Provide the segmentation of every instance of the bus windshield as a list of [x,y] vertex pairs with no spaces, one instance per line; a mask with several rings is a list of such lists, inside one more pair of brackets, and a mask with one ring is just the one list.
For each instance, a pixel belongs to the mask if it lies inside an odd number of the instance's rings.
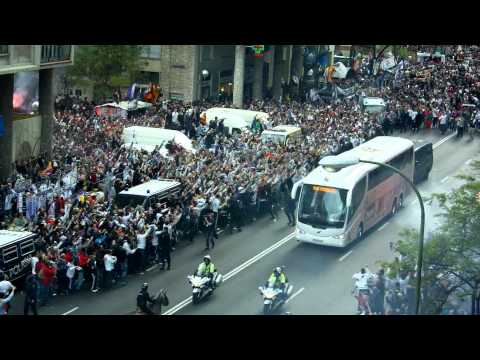
[[275,143],[279,143],[281,144],[285,142],[285,139],[287,137],[283,134],[262,133],[262,139],[264,143],[271,141]]
[[116,205],[122,208],[128,206],[133,207],[140,206],[138,205],[143,206],[144,200],[145,202],[145,196],[126,194],[120,194],[116,197],[115,201]]
[[343,228],[345,222],[347,211],[346,201],[348,190],[309,184],[304,184],[300,204],[298,217],[300,222],[318,228],[334,227],[335,228]]

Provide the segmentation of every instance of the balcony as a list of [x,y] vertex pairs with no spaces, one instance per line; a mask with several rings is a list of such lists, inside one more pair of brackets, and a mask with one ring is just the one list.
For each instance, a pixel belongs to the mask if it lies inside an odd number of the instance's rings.
[[42,45],[40,63],[42,67],[53,65],[57,65],[73,64],[72,49],[73,45]]

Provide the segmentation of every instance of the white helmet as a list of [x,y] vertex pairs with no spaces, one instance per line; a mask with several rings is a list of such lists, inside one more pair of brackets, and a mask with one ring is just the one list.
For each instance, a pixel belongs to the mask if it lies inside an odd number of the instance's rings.
[[210,262],[211,260],[211,256],[209,255],[205,255],[203,258],[204,261],[208,259]]

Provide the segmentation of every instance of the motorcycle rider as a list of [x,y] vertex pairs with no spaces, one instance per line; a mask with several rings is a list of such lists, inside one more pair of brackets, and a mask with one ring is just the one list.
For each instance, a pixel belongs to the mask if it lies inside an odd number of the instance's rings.
[[215,265],[211,262],[211,258],[210,255],[206,255],[203,257],[203,261],[199,264],[197,271],[197,275],[203,277],[207,277],[210,279],[209,284],[212,288],[214,287],[213,278],[214,274],[216,271]]
[[286,294],[286,285],[288,281],[285,273],[281,267],[276,267],[273,271],[273,272],[270,276],[265,286],[266,287],[272,286],[275,290],[276,289],[278,288],[282,290],[282,294],[285,298]]
[[148,283],[144,283],[141,288],[140,292],[137,296],[137,310],[141,310],[144,314],[150,315],[154,315],[151,309],[148,307],[147,302],[152,303],[150,304],[154,303],[154,301],[151,297],[148,292]]

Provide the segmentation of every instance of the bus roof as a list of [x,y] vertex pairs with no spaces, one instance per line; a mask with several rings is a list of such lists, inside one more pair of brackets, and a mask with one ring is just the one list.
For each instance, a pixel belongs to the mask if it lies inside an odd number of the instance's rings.
[[10,243],[14,243],[25,238],[27,238],[35,235],[34,233],[26,231],[16,231],[4,230],[0,230],[0,247],[2,247],[9,244]]
[[131,189],[121,191],[120,194],[134,195],[143,196],[153,195],[163,191],[165,191],[178,186],[181,185],[179,182],[172,180],[152,180],[147,182],[130,188]]
[[[379,136],[337,156],[340,158],[350,158],[354,157],[366,160],[376,161],[386,163],[398,154],[414,146],[413,142],[407,139],[395,137],[383,136]],[[360,163],[342,169],[336,172],[328,172],[321,166],[317,167],[309,174],[305,178],[303,182],[306,184],[313,184],[329,186],[345,189],[352,189],[359,179],[371,170],[378,166],[373,164]]]

